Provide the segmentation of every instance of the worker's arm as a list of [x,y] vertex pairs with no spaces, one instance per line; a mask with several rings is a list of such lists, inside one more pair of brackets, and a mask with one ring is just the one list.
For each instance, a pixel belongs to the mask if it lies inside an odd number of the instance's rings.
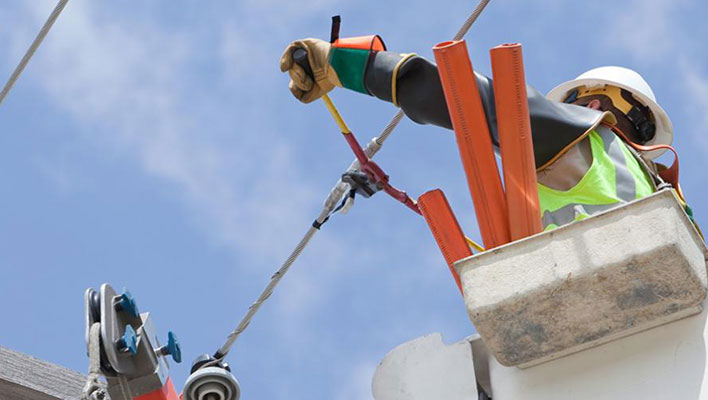
[[[368,62],[364,76],[364,84],[368,93],[380,99],[391,102],[400,107],[411,120],[423,124],[430,124],[450,129],[452,126],[436,65],[423,57],[383,51],[372,55]],[[484,76],[476,73],[477,84],[495,145],[497,141],[492,80]]]
[[[281,70],[289,70],[291,77],[291,91],[305,103],[313,100],[334,86],[339,86],[376,97],[399,106],[410,119],[421,124],[430,124],[452,129],[450,118],[436,65],[422,57],[384,51],[382,43],[376,51],[378,37],[370,36],[371,43],[365,47],[366,41],[362,41],[358,48],[333,45],[326,46],[317,41],[319,47],[310,46],[306,41],[293,42],[281,58]],[[579,140],[602,120],[604,114],[587,108],[549,101],[532,87],[527,86],[536,164],[540,169]],[[477,82],[494,146],[498,145],[492,79],[476,73]],[[315,77],[314,81],[305,77],[300,66],[294,65],[290,56],[293,46],[306,48]],[[328,52],[315,57],[315,52],[324,52]],[[317,82],[323,82],[320,88]]]

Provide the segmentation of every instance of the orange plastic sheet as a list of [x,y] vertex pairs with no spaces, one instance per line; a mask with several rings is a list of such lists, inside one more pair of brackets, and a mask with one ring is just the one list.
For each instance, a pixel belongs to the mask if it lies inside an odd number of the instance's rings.
[[508,224],[506,200],[498,171],[488,127],[472,66],[469,59],[465,41],[440,42],[433,50],[457,142],[463,166],[474,205],[477,220],[485,248],[490,249],[509,242],[510,238]]
[[542,231],[533,146],[521,44],[505,44],[490,49],[498,131],[504,178],[505,190],[508,209],[508,216],[511,240],[517,240],[538,233]]
[[451,209],[443,192],[439,188],[425,193],[418,198],[418,206],[422,213],[455,280],[460,292],[462,292],[462,288],[459,276],[455,271],[453,267],[454,262],[472,255],[472,251],[467,243],[463,232],[454,214]]

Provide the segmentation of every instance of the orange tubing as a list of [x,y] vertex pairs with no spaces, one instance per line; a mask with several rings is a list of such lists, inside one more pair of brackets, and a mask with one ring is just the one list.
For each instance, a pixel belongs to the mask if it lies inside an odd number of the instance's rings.
[[461,293],[462,288],[459,276],[455,271],[453,267],[454,262],[472,255],[472,253],[458,222],[448,203],[444,194],[441,190],[437,189],[425,193],[418,198],[418,206],[422,213],[440,249]]
[[507,212],[507,206],[493,150],[488,126],[473,70],[464,40],[441,43],[433,47],[434,54],[456,138],[463,166],[474,205],[477,220],[485,248],[490,249],[510,241]]
[[517,240],[538,233],[542,231],[533,146],[522,55],[522,48],[520,44],[503,44],[490,50],[498,130],[506,193],[511,240]]

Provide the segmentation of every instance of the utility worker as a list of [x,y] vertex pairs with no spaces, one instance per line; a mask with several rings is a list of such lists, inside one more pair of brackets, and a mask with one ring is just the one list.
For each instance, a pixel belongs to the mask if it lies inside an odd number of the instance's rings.
[[[543,226],[545,230],[569,223],[652,193],[663,183],[652,160],[664,152],[666,148],[657,148],[652,146],[670,144],[673,137],[672,125],[666,113],[658,104],[650,87],[638,73],[622,67],[601,67],[589,71],[555,88],[545,97],[531,87],[527,88]],[[289,89],[295,97],[305,103],[314,101],[335,87],[343,87],[388,101],[401,108],[410,119],[421,124],[430,124],[453,129],[436,65],[420,56],[388,52],[378,35],[338,40],[334,45],[318,39],[305,39],[293,42],[286,49],[280,61],[281,71],[290,73]],[[499,145],[497,132],[492,80],[476,73],[477,82],[494,146]],[[306,50],[314,79],[307,75],[302,67],[293,61],[292,52],[299,48]],[[646,147],[640,153],[627,145],[624,139]]]

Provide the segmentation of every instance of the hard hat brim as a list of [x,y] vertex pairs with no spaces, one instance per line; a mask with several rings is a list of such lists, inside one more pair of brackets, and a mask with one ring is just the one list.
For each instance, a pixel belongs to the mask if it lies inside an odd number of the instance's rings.
[[[673,138],[673,127],[668,115],[660,105],[652,99],[628,86],[618,82],[610,80],[593,78],[575,79],[561,84],[550,90],[546,96],[549,100],[563,102],[569,92],[577,88],[585,86],[591,86],[600,84],[615,86],[630,91],[635,98],[650,109],[655,119],[656,131],[654,138],[648,142],[643,144],[647,146],[663,144],[671,145]],[[665,148],[644,153],[651,159],[655,159],[665,152]]]

